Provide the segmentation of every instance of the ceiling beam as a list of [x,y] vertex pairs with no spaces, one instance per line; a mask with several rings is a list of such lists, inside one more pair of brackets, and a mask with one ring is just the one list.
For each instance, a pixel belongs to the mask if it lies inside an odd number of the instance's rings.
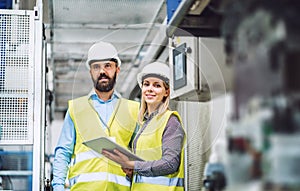
[[109,30],[128,29],[132,30],[149,29],[157,28],[162,24],[154,23],[150,23],[132,24],[100,24],[74,23],[55,23],[52,25],[48,24],[44,25],[46,26],[46,29],[80,29],[84,28],[85,29],[105,29]]

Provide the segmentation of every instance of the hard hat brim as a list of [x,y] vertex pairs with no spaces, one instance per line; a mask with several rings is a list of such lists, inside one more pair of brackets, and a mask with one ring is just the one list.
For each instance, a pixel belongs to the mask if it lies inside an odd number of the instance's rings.
[[86,66],[89,70],[90,69],[90,65],[95,62],[104,61],[114,61],[117,65],[117,67],[120,67],[121,65],[121,60],[117,57],[113,57],[115,58],[101,59],[97,59],[87,60],[86,62]]

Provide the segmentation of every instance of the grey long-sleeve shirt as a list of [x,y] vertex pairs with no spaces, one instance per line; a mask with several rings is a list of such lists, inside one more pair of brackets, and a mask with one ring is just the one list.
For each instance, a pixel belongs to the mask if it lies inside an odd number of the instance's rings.
[[[152,161],[135,161],[134,171],[139,174],[143,176],[161,176],[171,174],[177,171],[179,167],[180,163],[180,156],[185,134],[183,129],[178,119],[174,114],[169,119],[162,136],[162,158],[158,160]],[[150,116],[145,122],[141,129],[136,136],[136,138],[133,144],[134,151],[136,147],[136,141],[138,140],[139,136],[143,131],[146,127],[153,116]]]

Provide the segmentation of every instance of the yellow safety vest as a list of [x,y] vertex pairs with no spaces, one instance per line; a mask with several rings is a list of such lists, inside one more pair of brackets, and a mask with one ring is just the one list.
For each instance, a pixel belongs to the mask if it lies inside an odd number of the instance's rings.
[[102,155],[97,153],[81,143],[85,141],[104,136],[107,137],[115,137],[117,143],[125,147],[128,146],[136,126],[137,116],[138,115],[139,103],[137,102],[121,98],[118,102],[116,107],[111,116],[107,125],[110,127],[110,130],[106,129],[105,132],[102,127],[101,122],[97,113],[89,102],[87,95],[86,96],[69,101],[69,112],[74,124],[76,132],[76,143],[74,147],[74,151],[71,162],[68,175],[71,186],[71,190],[85,191],[100,190],[126,191],[130,190],[130,182],[126,178],[125,174],[121,169],[120,165],[106,158]]
[[[164,130],[171,115],[173,114],[177,116],[182,125],[181,119],[179,115],[176,111],[166,111],[163,115],[155,116],[149,123],[137,140],[136,147],[136,154],[147,161],[157,160],[161,159],[162,155],[162,137]],[[152,190],[159,191],[184,191],[184,152],[182,147],[181,155],[181,159],[179,169],[178,171],[172,174],[165,176],[148,177],[139,175],[138,174],[134,174],[132,187],[131,190],[136,191],[154,191]]]

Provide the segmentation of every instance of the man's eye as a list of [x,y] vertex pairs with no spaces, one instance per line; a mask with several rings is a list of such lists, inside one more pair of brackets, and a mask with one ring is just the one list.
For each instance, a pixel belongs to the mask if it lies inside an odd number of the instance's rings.
[[98,65],[93,65],[93,69],[99,69],[101,67]]

